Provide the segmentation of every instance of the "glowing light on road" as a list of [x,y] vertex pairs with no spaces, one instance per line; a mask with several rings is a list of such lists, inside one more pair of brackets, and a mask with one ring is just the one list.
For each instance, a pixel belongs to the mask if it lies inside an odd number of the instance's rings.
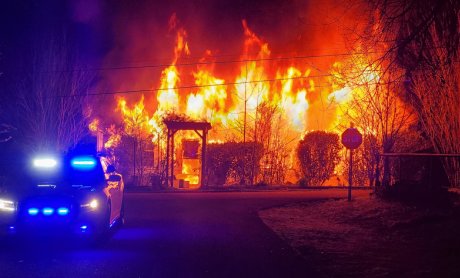
[[80,226],[80,229],[82,233],[85,233],[87,231],[88,227],[87,225],[84,225]]

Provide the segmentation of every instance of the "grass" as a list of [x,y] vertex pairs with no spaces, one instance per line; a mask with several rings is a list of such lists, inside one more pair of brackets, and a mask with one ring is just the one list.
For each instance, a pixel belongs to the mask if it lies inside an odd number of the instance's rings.
[[326,277],[460,277],[460,238],[458,234],[460,230],[460,208],[456,206],[452,208],[423,208],[366,197],[348,202],[344,200],[337,200],[322,202],[294,204],[260,211],[259,215],[264,222],[304,257],[315,262],[319,270]]

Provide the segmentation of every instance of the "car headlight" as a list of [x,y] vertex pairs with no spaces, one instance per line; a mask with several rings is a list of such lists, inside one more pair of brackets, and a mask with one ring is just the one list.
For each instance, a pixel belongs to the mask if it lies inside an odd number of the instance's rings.
[[85,208],[91,210],[97,210],[97,209],[99,206],[99,201],[97,199],[93,199],[91,200],[87,203],[81,205],[82,208]]
[[0,211],[13,212],[17,209],[16,208],[15,202],[11,201],[12,200],[0,199]]

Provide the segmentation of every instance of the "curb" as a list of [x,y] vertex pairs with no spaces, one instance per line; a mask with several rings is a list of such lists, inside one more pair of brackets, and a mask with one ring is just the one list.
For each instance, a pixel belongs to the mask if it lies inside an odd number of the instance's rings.
[[[154,189],[150,187],[136,188],[125,188],[125,193],[220,193],[243,192],[282,192],[305,191],[330,190],[348,190],[348,187],[333,187],[329,186],[327,187],[324,186],[320,187],[308,187],[304,188],[294,187],[286,187],[264,188],[218,188],[196,189],[179,189],[175,188],[169,189]],[[372,191],[374,188],[366,187],[352,187],[353,190],[365,190]]]

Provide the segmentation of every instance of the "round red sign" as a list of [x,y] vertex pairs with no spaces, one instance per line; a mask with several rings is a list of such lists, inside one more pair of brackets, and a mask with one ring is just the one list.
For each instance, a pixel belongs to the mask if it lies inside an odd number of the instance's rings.
[[342,143],[346,148],[351,149],[355,149],[359,147],[362,143],[362,136],[360,132],[357,129],[353,128],[349,128],[343,132],[341,138]]

